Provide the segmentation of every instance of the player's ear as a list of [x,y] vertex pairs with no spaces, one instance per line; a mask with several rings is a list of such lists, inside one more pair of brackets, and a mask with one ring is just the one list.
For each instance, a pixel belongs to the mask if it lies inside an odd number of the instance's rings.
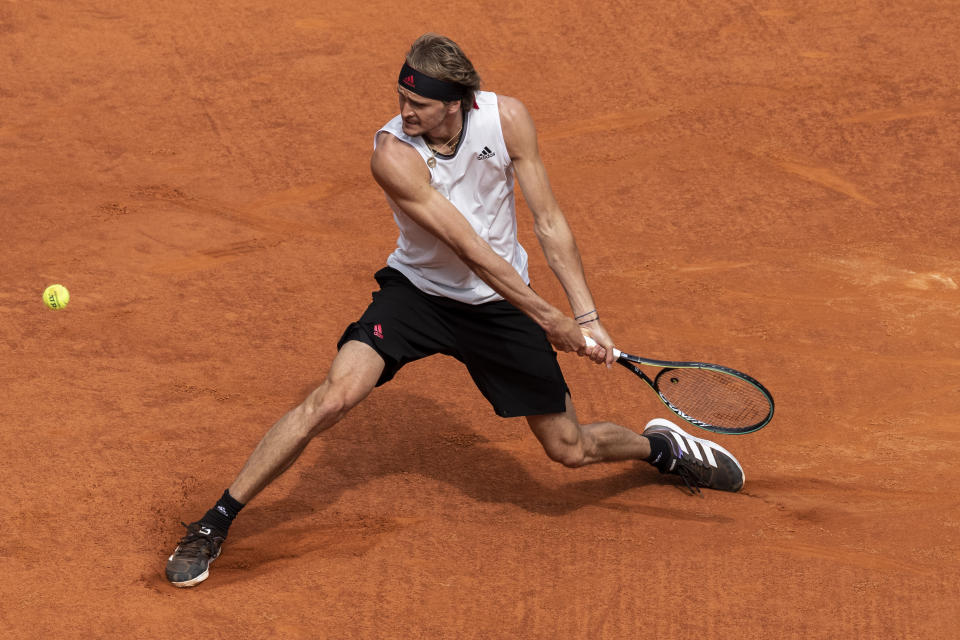
[[461,103],[458,99],[453,101],[447,102],[445,104],[448,114],[455,114],[461,110]]

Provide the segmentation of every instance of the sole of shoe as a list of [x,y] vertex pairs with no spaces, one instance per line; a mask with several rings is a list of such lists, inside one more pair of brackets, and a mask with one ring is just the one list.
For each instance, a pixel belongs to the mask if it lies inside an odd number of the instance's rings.
[[736,491],[740,491],[745,483],[745,474],[739,462],[735,456],[724,448],[714,442],[693,436],[682,429],[677,425],[665,419],[659,418],[655,418],[647,423],[644,430],[652,426],[665,428],[684,437],[697,442],[704,448],[708,447],[725,454],[735,463],[741,474],[742,480],[741,488]]
[[209,575],[209,568],[201,574],[195,578],[191,580],[180,582],[170,582],[174,587],[181,588],[186,588],[194,586],[204,581]]

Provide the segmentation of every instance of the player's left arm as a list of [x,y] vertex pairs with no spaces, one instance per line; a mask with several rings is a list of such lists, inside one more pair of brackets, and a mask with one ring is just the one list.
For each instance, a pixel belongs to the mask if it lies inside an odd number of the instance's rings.
[[[508,152],[513,163],[515,176],[534,218],[535,232],[548,264],[563,287],[574,315],[579,316],[597,308],[587,283],[580,253],[572,231],[552,191],[545,167],[539,153],[536,131],[532,118],[521,101],[505,96],[498,96],[501,125]],[[611,364],[614,360],[612,340],[598,319],[583,325],[599,346],[586,350],[593,361]]]

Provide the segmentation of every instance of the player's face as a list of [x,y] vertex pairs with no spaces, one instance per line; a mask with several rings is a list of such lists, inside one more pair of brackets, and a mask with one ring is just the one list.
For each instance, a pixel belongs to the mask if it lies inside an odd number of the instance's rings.
[[422,135],[440,126],[448,114],[449,108],[447,104],[441,101],[422,97],[407,90],[402,87],[398,87],[399,104],[403,131],[406,135],[413,136]]

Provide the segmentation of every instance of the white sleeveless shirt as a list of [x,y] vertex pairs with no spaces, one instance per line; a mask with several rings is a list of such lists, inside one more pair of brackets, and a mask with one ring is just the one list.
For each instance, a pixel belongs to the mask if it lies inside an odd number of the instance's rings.
[[[436,166],[429,168],[432,187],[449,200],[496,253],[513,266],[525,283],[529,284],[527,253],[518,241],[512,164],[503,137],[496,94],[489,92],[475,92],[476,107],[466,114],[461,140],[453,157],[436,155]],[[387,264],[400,272],[423,292],[475,305],[503,299],[493,289],[473,273],[450,248],[407,216],[397,204],[387,196],[399,231],[396,250],[388,257]],[[422,136],[408,137],[402,130],[402,119],[399,114],[376,133],[386,131],[416,149],[425,161],[433,156]]]

